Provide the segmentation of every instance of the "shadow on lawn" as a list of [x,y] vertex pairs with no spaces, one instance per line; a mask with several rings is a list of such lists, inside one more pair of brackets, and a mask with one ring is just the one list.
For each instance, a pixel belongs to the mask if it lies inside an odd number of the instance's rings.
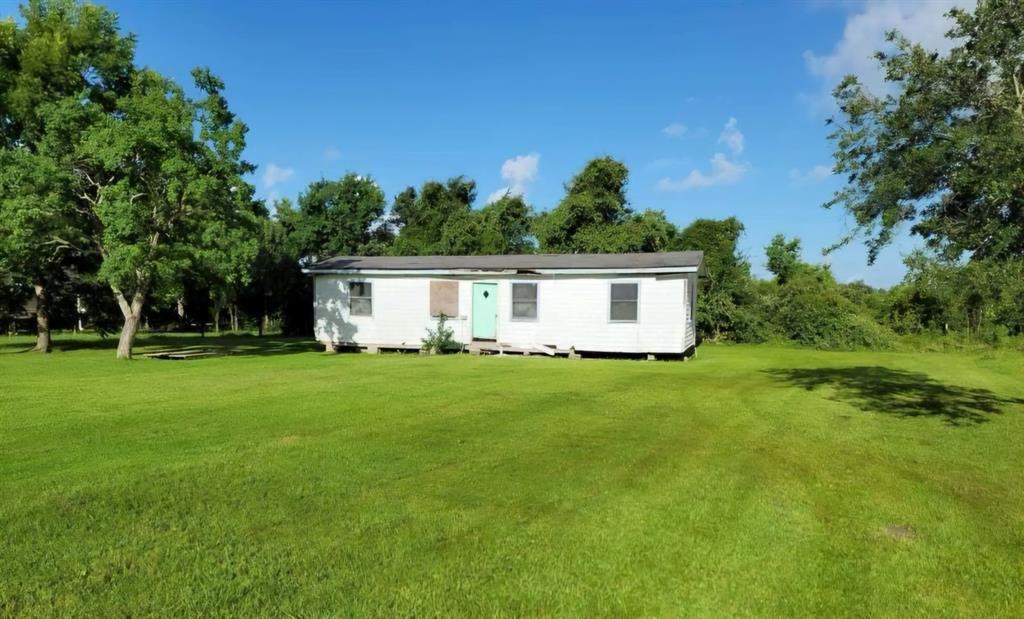
[[[219,355],[244,356],[273,356],[321,351],[323,347],[310,338],[292,338],[277,336],[233,335],[209,335],[205,337],[191,334],[150,334],[140,334],[136,340],[134,348],[135,356],[140,358],[144,354],[162,351],[197,350],[207,350]],[[112,356],[117,347],[118,338],[115,334],[104,338],[96,337],[82,338],[74,337],[65,339],[55,336],[53,343],[54,352],[84,350],[110,350]],[[0,346],[9,348],[11,352],[31,349],[33,343],[18,342]]]
[[1007,405],[1024,405],[1024,399],[1003,397],[987,389],[962,387],[942,383],[923,373],[905,371],[876,366],[860,367],[764,370],[774,378],[809,391],[829,385],[834,389],[833,400],[849,403],[865,411],[905,417],[937,417],[954,426],[974,425],[986,422],[993,415],[1002,414]]

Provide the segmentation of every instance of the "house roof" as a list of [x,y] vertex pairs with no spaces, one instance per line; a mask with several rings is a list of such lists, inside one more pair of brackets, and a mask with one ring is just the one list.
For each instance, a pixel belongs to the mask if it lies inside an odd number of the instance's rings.
[[703,262],[703,252],[698,251],[616,254],[539,254],[460,256],[340,256],[321,261],[306,269],[307,273],[382,271],[467,272],[490,271],[554,271],[569,270],[573,271],[658,272],[690,272],[700,270]]

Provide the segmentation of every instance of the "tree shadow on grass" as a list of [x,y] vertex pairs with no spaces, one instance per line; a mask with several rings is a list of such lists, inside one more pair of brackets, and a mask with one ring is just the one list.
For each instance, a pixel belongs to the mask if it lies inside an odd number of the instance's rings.
[[[275,356],[323,351],[323,346],[308,337],[295,337],[240,335],[227,335],[199,337],[148,335],[138,341],[138,354],[144,354],[165,351],[175,351],[188,349],[210,351],[218,355],[243,356]],[[114,348],[116,349],[116,338],[114,338]]]
[[[245,356],[272,356],[322,351],[322,345],[308,337],[259,336],[242,334],[224,335],[211,335],[144,333],[137,337],[134,348],[134,355],[140,358],[145,354],[164,351],[210,351],[216,355]],[[54,352],[64,352],[80,350],[109,350],[112,356],[117,348],[118,338],[116,334],[103,338],[96,336],[83,337],[75,336],[67,338],[55,337],[53,343]],[[27,342],[6,343],[9,352],[30,350],[34,342]]]
[[969,426],[988,422],[993,415],[1002,414],[1007,406],[1024,405],[1024,399],[1003,397],[987,389],[962,387],[942,383],[923,373],[898,370],[877,366],[861,366],[845,368],[778,369],[764,371],[775,379],[809,391],[828,386],[832,387],[834,393],[830,399],[847,403],[865,411],[893,415],[900,417],[937,417],[954,426]]

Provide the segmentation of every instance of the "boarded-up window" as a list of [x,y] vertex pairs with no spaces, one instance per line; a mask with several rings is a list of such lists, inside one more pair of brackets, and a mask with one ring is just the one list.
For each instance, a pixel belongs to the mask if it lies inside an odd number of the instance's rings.
[[430,316],[439,316],[443,314],[448,317],[453,317],[458,315],[459,311],[459,291],[458,282],[452,281],[430,281]]
[[538,315],[537,290],[537,284],[533,283],[512,283],[512,318],[515,320],[536,320]]
[[638,291],[639,285],[636,283],[612,283],[610,286],[610,310],[609,315],[611,321],[622,322],[633,322],[637,321],[638,315]]
[[372,316],[372,284],[369,282],[354,282],[349,282],[349,313],[353,316]]

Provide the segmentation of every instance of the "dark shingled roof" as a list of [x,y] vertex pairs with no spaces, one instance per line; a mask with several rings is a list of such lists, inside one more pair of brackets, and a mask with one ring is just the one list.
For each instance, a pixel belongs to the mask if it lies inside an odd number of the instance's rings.
[[536,254],[468,256],[385,256],[377,257],[339,256],[316,263],[306,270],[312,273],[339,270],[455,270],[478,271],[576,269],[620,269],[627,272],[634,269],[667,268],[693,269],[702,266],[703,252],[699,251],[617,254]]

